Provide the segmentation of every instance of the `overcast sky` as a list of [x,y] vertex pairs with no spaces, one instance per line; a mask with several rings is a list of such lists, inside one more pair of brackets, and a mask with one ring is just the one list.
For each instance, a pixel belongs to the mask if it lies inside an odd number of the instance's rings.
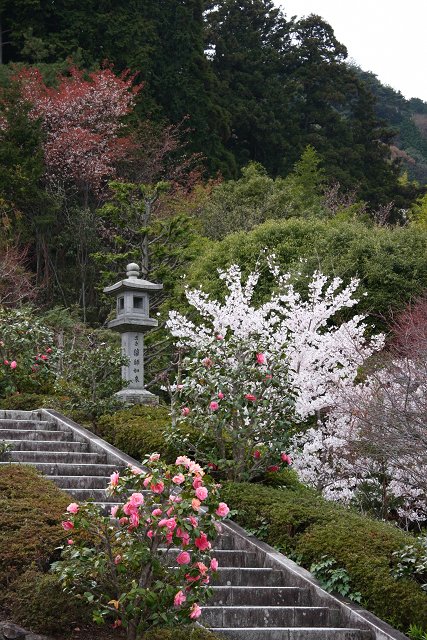
[[427,102],[427,0],[282,0],[274,0],[276,6],[281,6],[288,18],[295,14],[299,17],[313,13],[322,16],[333,27],[337,39],[347,47],[349,56],[363,69],[375,73],[381,82],[401,91],[406,98],[417,97]]

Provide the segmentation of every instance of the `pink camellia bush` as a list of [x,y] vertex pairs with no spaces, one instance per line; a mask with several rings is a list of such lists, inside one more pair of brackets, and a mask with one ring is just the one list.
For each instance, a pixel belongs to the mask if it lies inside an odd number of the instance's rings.
[[71,503],[67,509],[67,519],[62,524],[65,530],[86,531],[91,539],[90,547],[76,540],[62,549],[62,560],[51,565],[64,589],[88,600],[94,607],[94,620],[100,624],[111,616],[110,620],[126,629],[128,640],[135,640],[139,634],[159,624],[171,627],[196,620],[202,613],[201,605],[206,598],[211,597],[210,579],[218,569],[218,560],[210,557],[212,545],[221,531],[220,519],[226,517],[229,511],[227,505],[219,500],[218,487],[199,465],[185,456],[180,456],[173,465],[168,466],[159,459],[157,454],[143,460],[144,469],[127,468],[124,472],[112,474],[107,493],[120,497],[120,503],[112,507],[110,516],[101,516],[99,507],[92,503]]

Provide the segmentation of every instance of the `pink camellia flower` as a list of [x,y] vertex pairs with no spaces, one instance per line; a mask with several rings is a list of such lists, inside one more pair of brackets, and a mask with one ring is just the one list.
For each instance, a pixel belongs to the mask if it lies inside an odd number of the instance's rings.
[[196,511],[198,511],[201,504],[199,499],[193,498],[192,501],[192,508]]
[[201,537],[195,539],[195,545],[202,551],[206,550],[211,548],[211,544],[207,539],[207,535],[203,532],[201,532]]
[[166,527],[167,527],[169,531],[174,531],[177,525],[175,519],[173,518],[171,518],[166,521]]
[[131,512],[130,518],[131,526],[134,527],[138,527],[139,525],[139,516],[138,512],[133,512],[132,514]]
[[185,476],[181,473],[172,478],[172,482],[179,485],[180,484],[185,481]]
[[214,464],[210,462],[206,465],[213,470],[217,469],[216,468],[215,464]]
[[219,523],[215,523],[215,527],[220,534],[222,530],[222,529],[221,525]]
[[165,519],[160,520],[158,524],[159,528],[160,527],[166,526],[166,524],[168,520],[169,519],[163,518]]
[[119,522],[120,526],[124,526],[123,525],[128,523],[129,519],[127,517],[123,517],[119,519]]
[[196,565],[200,572],[202,576],[205,576],[206,572],[208,569],[207,565],[206,567],[202,562],[197,562]]
[[262,353],[258,353],[256,356],[258,364],[264,364],[265,360],[265,358],[263,354]]
[[265,380],[266,381],[273,378],[272,377],[271,375],[270,375],[266,375]]
[[115,563],[116,565],[120,563],[122,558],[120,554],[116,556],[115,559]]
[[162,514],[162,510],[159,508],[156,508],[154,511],[153,509],[152,516],[158,516]]
[[190,411],[188,407],[184,407],[182,410],[182,415],[186,416],[188,415]]
[[260,452],[259,450],[255,450],[253,456],[254,454],[254,458],[259,459],[260,459]]
[[205,360],[205,366],[208,367],[212,366],[213,363],[211,359],[207,358]]
[[190,538],[189,533],[186,532],[185,534],[184,532],[182,544],[181,546],[184,548],[190,544]]
[[119,508],[119,505],[114,505],[116,506],[111,507],[111,512],[110,512],[112,517],[115,517]]
[[143,484],[146,489],[148,485],[151,482],[152,476],[151,474],[150,476],[148,476],[144,479]]
[[73,523],[70,521],[64,521],[63,520],[62,525],[65,531],[73,529],[74,527]]
[[48,348],[46,352],[47,353],[49,353],[53,350],[50,348]]
[[39,356],[42,358],[40,359],[47,360],[48,360],[48,356],[44,355]]
[[256,400],[256,397],[250,394],[246,394],[245,397],[247,400],[252,402]]
[[132,474],[136,475],[140,475],[144,473],[141,469],[134,467],[131,470]]
[[153,493],[158,494],[162,493],[164,489],[164,485],[163,482],[159,481],[159,482],[155,484],[151,484],[150,488]]
[[225,338],[221,335],[218,335],[217,338],[218,340],[222,340]]
[[120,475],[119,472],[115,472],[111,474],[110,479],[110,484],[113,486],[117,486],[119,479]]
[[179,390],[183,389],[183,385],[181,384],[179,385],[177,385],[177,389]]
[[212,401],[209,406],[209,408],[213,411],[215,411],[219,409],[219,404],[217,402],[213,401]]
[[128,516],[137,511],[137,507],[135,506],[129,501],[123,507],[123,512]]
[[201,466],[193,461],[188,461],[190,462],[189,466],[189,470],[190,472],[200,476],[204,476],[204,472]]
[[149,461],[152,462],[159,459],[160,458],[160,454],[158,453],[152,453],[154,454],[150,455]]
[[221,517],[225,517],[229,512],[229,509],[226,503],[222,502],[220,502],[216,511],[217,515]]
[[286,464],[291,464],[291,460],[288,454],[282,453],[282,461],[288,463]]
[[178,564],[182,565],[183,564],[187,564],[190,562],[191,558],[189,553],[185,551],[183,551],[178,555],[177,560]]
[[13,369],[15,369],[17,367],[17,363],[16,361],[12,361],[10,364],[10,368]]
[[5,360],[4,363],[6,365],[10,364],[9,363],[8,360]]
[[204,580],[202,580],[202,583],[207,584],[209,584],[210,579],[209,576],[206,576]]
[[193,488],[196,489],[202,486],[203,486],[203,479],[198,476],[197,475],[194,479],[193,484]]
[[71,538],[70,540],[69,538],[68,543],[70,545],[74,544],[74,542]]
[[211,559],[210,568],[212,571],[216,571],[218,568],[218,562],[216,558]]
[[152,538],[156,535],[154,531],[151,529],[147,532],[147,536],[151,538]]
[[219,393],[218,391],[218,397],[222,400],[224,398],[224,394],[220,391]]
[[269,472],[277,472],[279,469],[279,467],[275,465],[274,466],[270,466],[269,468]]
[[208,495],[208,489],[207,491],[206,487],[198,487],[196,490],[196,497],[200,500],[204,500],[206,499]]
[[180,456],[176,459],[175,464],[176,465],[184,465],[185,467],[189,467],[191,463],[191,460],[186,456]]
[[178,591],[174,598],[174,604],[175,606],[179,606],[183,604],[186,601],[186,597],[181,590],[179,591]]
[[198,525],[198,519],[196,517],[190,516],[189,519],[193,527],[197,527]]
[[132,506],[137,507],[141,506],[144,502],[144,496],[140,493],[133,493],[131,496],[130,501],[129,501]]
[[79,509],[79,505],[76,503],[70,503],[67,508],[67,511],[76,515]]
[[194,619],[198,618],[201,614],[201,609],[198,604],[194,603],[191,608],[190,613],[190,618]]

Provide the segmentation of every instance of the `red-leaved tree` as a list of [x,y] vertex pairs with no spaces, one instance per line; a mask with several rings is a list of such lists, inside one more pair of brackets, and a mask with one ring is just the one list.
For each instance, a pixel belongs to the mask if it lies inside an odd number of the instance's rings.
[[90,73],[88,80],[84,79],[83,73],[70,63],[69,77],[58,73],[58,88],[46,87],[40,70],[36,68],[21,69],[16,71],[15,78],[21,83],[23,99],[33,103],[31,114],[34,118],[41,117],[46,138],[43,144],[44,148],[47,180],[52,184],[73,182],[82,192],[85,206],[87,206],[89,191],[99,195],[107,179],[111,179],[115,174],[115,164],[132,152],[134,142],[131,136],[121,135],[124,126],[123,117],[131,112],[135,104],[136,98],[143,85],[132,86],[135,75],[126,70],[119,76],[114,75],[111,65]]

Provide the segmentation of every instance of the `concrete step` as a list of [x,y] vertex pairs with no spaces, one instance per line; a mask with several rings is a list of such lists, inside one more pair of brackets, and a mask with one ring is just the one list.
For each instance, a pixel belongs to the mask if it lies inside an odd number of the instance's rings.
[[[251,552],[232,550],[215,549],[211,554],[211,556],[216,558],[220,567],[251,568],[255,568],[258,566],[256,554]],[[168,553],[168,558],[174,561],[182,550],[183,549],[171,549]],[[162,551],[167,552],[166,547]]]
[[210,606],[220,605],[227,606],[310,606],[310,597],[308,589],[293,587],[258,587],[249,586],[245,587],[217,586],[214,581],[212,585],[214,592],[213,596],[209,601]]
[[284,582],[284,576],[282,572],[268,568],[237,568],[219,567],[218,572],[218,578],[214,583],[219,586],[253,586],[253,588],[275,586],[286,586]]
[[5,439],[40,441],[72,441],[72,432],[56,431],[39,429],[35,430],[25,429],[6,429],[0,428],[0,440]]
[[57,487],[66,491],[78,489],[105,489],[110,481],[110,476],[79,476],[75,475],[65,476],[54,476],[46,476],[46,480],[51,480]]
[[51,441],[45,440],[41,441],[35,440],[12,440],[6,439],[5,442],[12,445],[12,451],[33,451],[56,452],[87,452],[88,447],[87,443],[68,441]]
[[227,550],[231,550],[235,548],[235,542],[233,537],[229,535],[223,534],[221,534],[212,544],[212,548],[215,549]]
[[224,637],[228,640],[370,640],[371,636],[370,631],[366,633],[358,629],[348,628],[292,628],[286,627],[278,628],[242,627],[244,628],[211,628],[211,631],[220,637]]
[[25,430],[43,430],[56,431],[58,428],[56,423],[52,421],[25,420],[4,419],[0,419],[0,429]]
[[[37,462],[30,461],[29,463],[42,473],[42,475],[51,476],[106,476],[118,470],[117,465],[105,464],[83,464],[67,463],[63,462],[59,463]],[[0,462],[0,464],[8,464],[8,462]]]
[[104,463],[105,457],[96,453],[76,452],[64,452],[42,451],[13,451],[7,452],[8,459],[9,459],[13,462],[17,462],[29,464],[40,463],[55,463],[60,464],[62,463],[78,465],[85,464],[91,464],[95,465]]
[[84,501],[92,500],[98,503],[103,503],[108,502],[112,504],[116,504],[122,501],[121,500],[120,496],[113,496],[107,495],[105,489],[91,489],[73,488],[69,487],[71,488],[67,488],[67,493],[72,496],[77,501],[85,502]]
[[338,610],[331,610],[326,607],[303,607],[281,606],[276,607],[270,606],[261,607],[251,606],[205,606],[202,610],[202,623],[213,628],[219,628],[267,627],[271,628],[278,627],[335,627],[338,622]]

